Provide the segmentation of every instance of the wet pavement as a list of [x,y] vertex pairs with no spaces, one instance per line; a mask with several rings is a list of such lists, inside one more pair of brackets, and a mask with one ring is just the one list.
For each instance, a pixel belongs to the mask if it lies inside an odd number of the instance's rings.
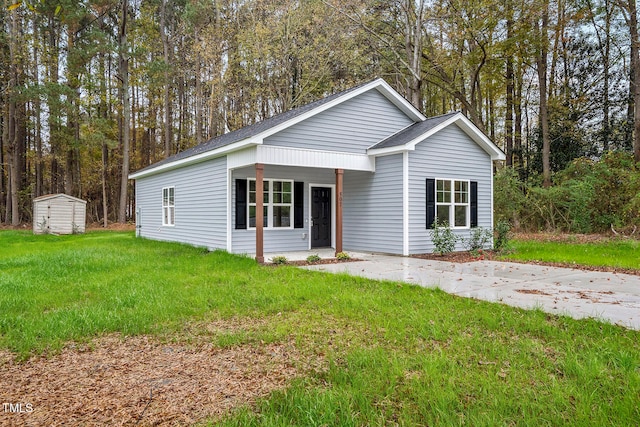
[[350,252],[350,256],[364,260],[355,262],[309,266],[303,268],[334,273],[345,273],[374,279],[406,282],[430,288],[439,288],[451,294],[506,304],[527,309],[538,308],[546,312],[578,318],[591,317],[630,328],[640,330],[640,276],[617,273],[596,272],[573,269],[494,261],[479,261],[467,263],[455,263],[414,258]]

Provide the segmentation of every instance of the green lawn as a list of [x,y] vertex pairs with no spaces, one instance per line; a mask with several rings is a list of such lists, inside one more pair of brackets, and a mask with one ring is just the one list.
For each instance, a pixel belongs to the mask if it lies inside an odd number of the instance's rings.
[[506,259],[522,261],[536,261],[564,263],[591,266],[599,266],[640,270],[640,241],[631,239],[623,240],[618,239],[599,242],[578,243],[569,241],[565,242],[522,240],[515,239],[512,243],[513,253],[506,255]]
[[103,333],[117,331],[127,334],[151,333],[170,340],[198,322],[233,317],[269,320],[248,331],[212,332],[210,339],[222,346],[293,339],[300,351],[310,357],[323,355],[327,369],[309,374],[251,407],[240,408],[217,423],[224,425],[460,425],[483,426],[508,425],[638,425],[640,421],[640,333],[591,320],[577,320],[449,295],[443,292],[402,284],[311,272],[289,267],[263,267],[246,258],[175,244],[135,239],[131,233],[96,232],[77,236],[34,236],[27,232],[0,231],[0,345],[23,356],[57,350],[67,340],[87,341]]

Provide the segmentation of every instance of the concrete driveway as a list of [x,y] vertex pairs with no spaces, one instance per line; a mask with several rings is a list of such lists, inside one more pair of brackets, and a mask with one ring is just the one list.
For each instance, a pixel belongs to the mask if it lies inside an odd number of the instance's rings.
[[345,273],[374,279],[406,282],[430,288],[437,287],[451,294],[506,304],[527,309],[538,308],[550,313],[570,316],[576,318],[590,317],[634,329],[640,329],[640,276],[625,274],[586,271],[575,269],[491,261],[480,261],[468,263],[454,263],[405,257],[372,254],[350,253],[352,257],[364,260],[355,262],[309,266],[303,268],[334,273]]

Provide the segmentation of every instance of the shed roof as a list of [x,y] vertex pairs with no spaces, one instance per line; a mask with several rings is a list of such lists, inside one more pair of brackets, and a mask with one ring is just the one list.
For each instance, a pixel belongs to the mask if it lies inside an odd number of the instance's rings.
[[80,199],[76,197],[72,196],[62,193],[58,193],[56,194],[49,194],[40,196],[33,199],[34,202],[36,202],[57,198],[64,198],[83,203],[87,204],[87,201]]

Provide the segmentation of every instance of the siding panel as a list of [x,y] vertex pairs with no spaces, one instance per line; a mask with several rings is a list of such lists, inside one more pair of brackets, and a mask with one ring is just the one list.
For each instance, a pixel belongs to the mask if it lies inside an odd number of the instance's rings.
[[364,154],[367,148],[413,123],[410,119],[377,90],[371,90],[321,113],[265,139],[264,144],[300,148],[315,149],[331,151],[341,151]]
[[[139,235],[150,239],[182,242],[214,249],[226,249],[226,219],[227,191],[226,156],[205,162],[136,180],[136,206],[140,211]],[[175,187],[175,226],[162,226],[162,187]]]
[[[463,179],[478,182],[478,225],[485,228],[492,228],[491,202],[492,164],[490,156],[471,139],[455,124],[444,129],[416,146],[416,150],[409,153],[409,219],[409,249],[411,254],[433,252],[433,245],[429,238],[429,232],[426,228],[426,178]],[[457,235],[465,238],[469,237],[469,229],[454,230]],[[464,250],[464,245],[458,242],[456,250]]]
[[376,158],[376,173],[345,171],[344,178],[343,205],[344,214],[343,223],[343,245],[346,250],[354,250],[402,254],[403,250],[402,238],[403,222],[402,197],[402,154]]

